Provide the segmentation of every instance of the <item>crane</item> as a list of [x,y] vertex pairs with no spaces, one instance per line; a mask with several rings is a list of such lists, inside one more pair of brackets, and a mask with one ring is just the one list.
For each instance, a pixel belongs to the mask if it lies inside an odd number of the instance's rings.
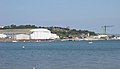
[[102,26],[103,29],[104,27],[104,33],[105,35],[108,27],[113,27],[113,25],[108,25],[110,26]]

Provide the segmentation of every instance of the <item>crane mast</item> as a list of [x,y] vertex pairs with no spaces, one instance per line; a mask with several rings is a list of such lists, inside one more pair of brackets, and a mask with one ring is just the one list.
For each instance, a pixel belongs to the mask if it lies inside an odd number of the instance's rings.
[[111,26],[102,26],[103,29],[104,27],[104,34],[106,34],[107,30],[108,27],[113,27],[112,24]]

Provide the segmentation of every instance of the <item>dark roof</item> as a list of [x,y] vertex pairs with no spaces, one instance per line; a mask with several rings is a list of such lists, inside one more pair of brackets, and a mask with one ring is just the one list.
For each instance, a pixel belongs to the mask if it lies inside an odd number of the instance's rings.
[[6,29],[4,30],[0,30],[0,33],[7,34],[29,34],[31,29]]

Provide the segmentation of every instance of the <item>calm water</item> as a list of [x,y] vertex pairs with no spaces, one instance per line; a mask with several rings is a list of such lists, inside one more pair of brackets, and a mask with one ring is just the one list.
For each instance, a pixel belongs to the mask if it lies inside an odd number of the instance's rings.
[[[33,69],[34,66],[35,68],[36,69],[120,69],[120,41],[93,41],[93,43],[91,44],[88,43],[88,41],[67,41],[65,42],[31,42],[33,43],[27,42],[23,42],[25,43],[19,42],[15,43],[9,42],[1,42],[0,45],[0,69]],[[25,48],[23,49],[22,47],[24,46]]]

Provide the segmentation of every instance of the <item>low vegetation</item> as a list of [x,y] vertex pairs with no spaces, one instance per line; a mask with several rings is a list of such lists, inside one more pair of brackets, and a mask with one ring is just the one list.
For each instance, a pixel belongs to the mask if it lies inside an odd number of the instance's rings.
[[54,26],[50,27],[44,27],[38,26],[40,27],[33,25],[18,25],[20,26],[14,25],[13,24],[9,26],[3,26],[5,27],[0,29],[30,29],[41,28],[45,28],[50,30],[51,32],[56,34],[60,36],[61,38],[66,37],[74,36],[87,35],[89,32],[89,35],[96,35],[95,32],[93,32],[86,30],[82,30],[70,29],[69,27],[65,28],[61,27],[52,27]]

